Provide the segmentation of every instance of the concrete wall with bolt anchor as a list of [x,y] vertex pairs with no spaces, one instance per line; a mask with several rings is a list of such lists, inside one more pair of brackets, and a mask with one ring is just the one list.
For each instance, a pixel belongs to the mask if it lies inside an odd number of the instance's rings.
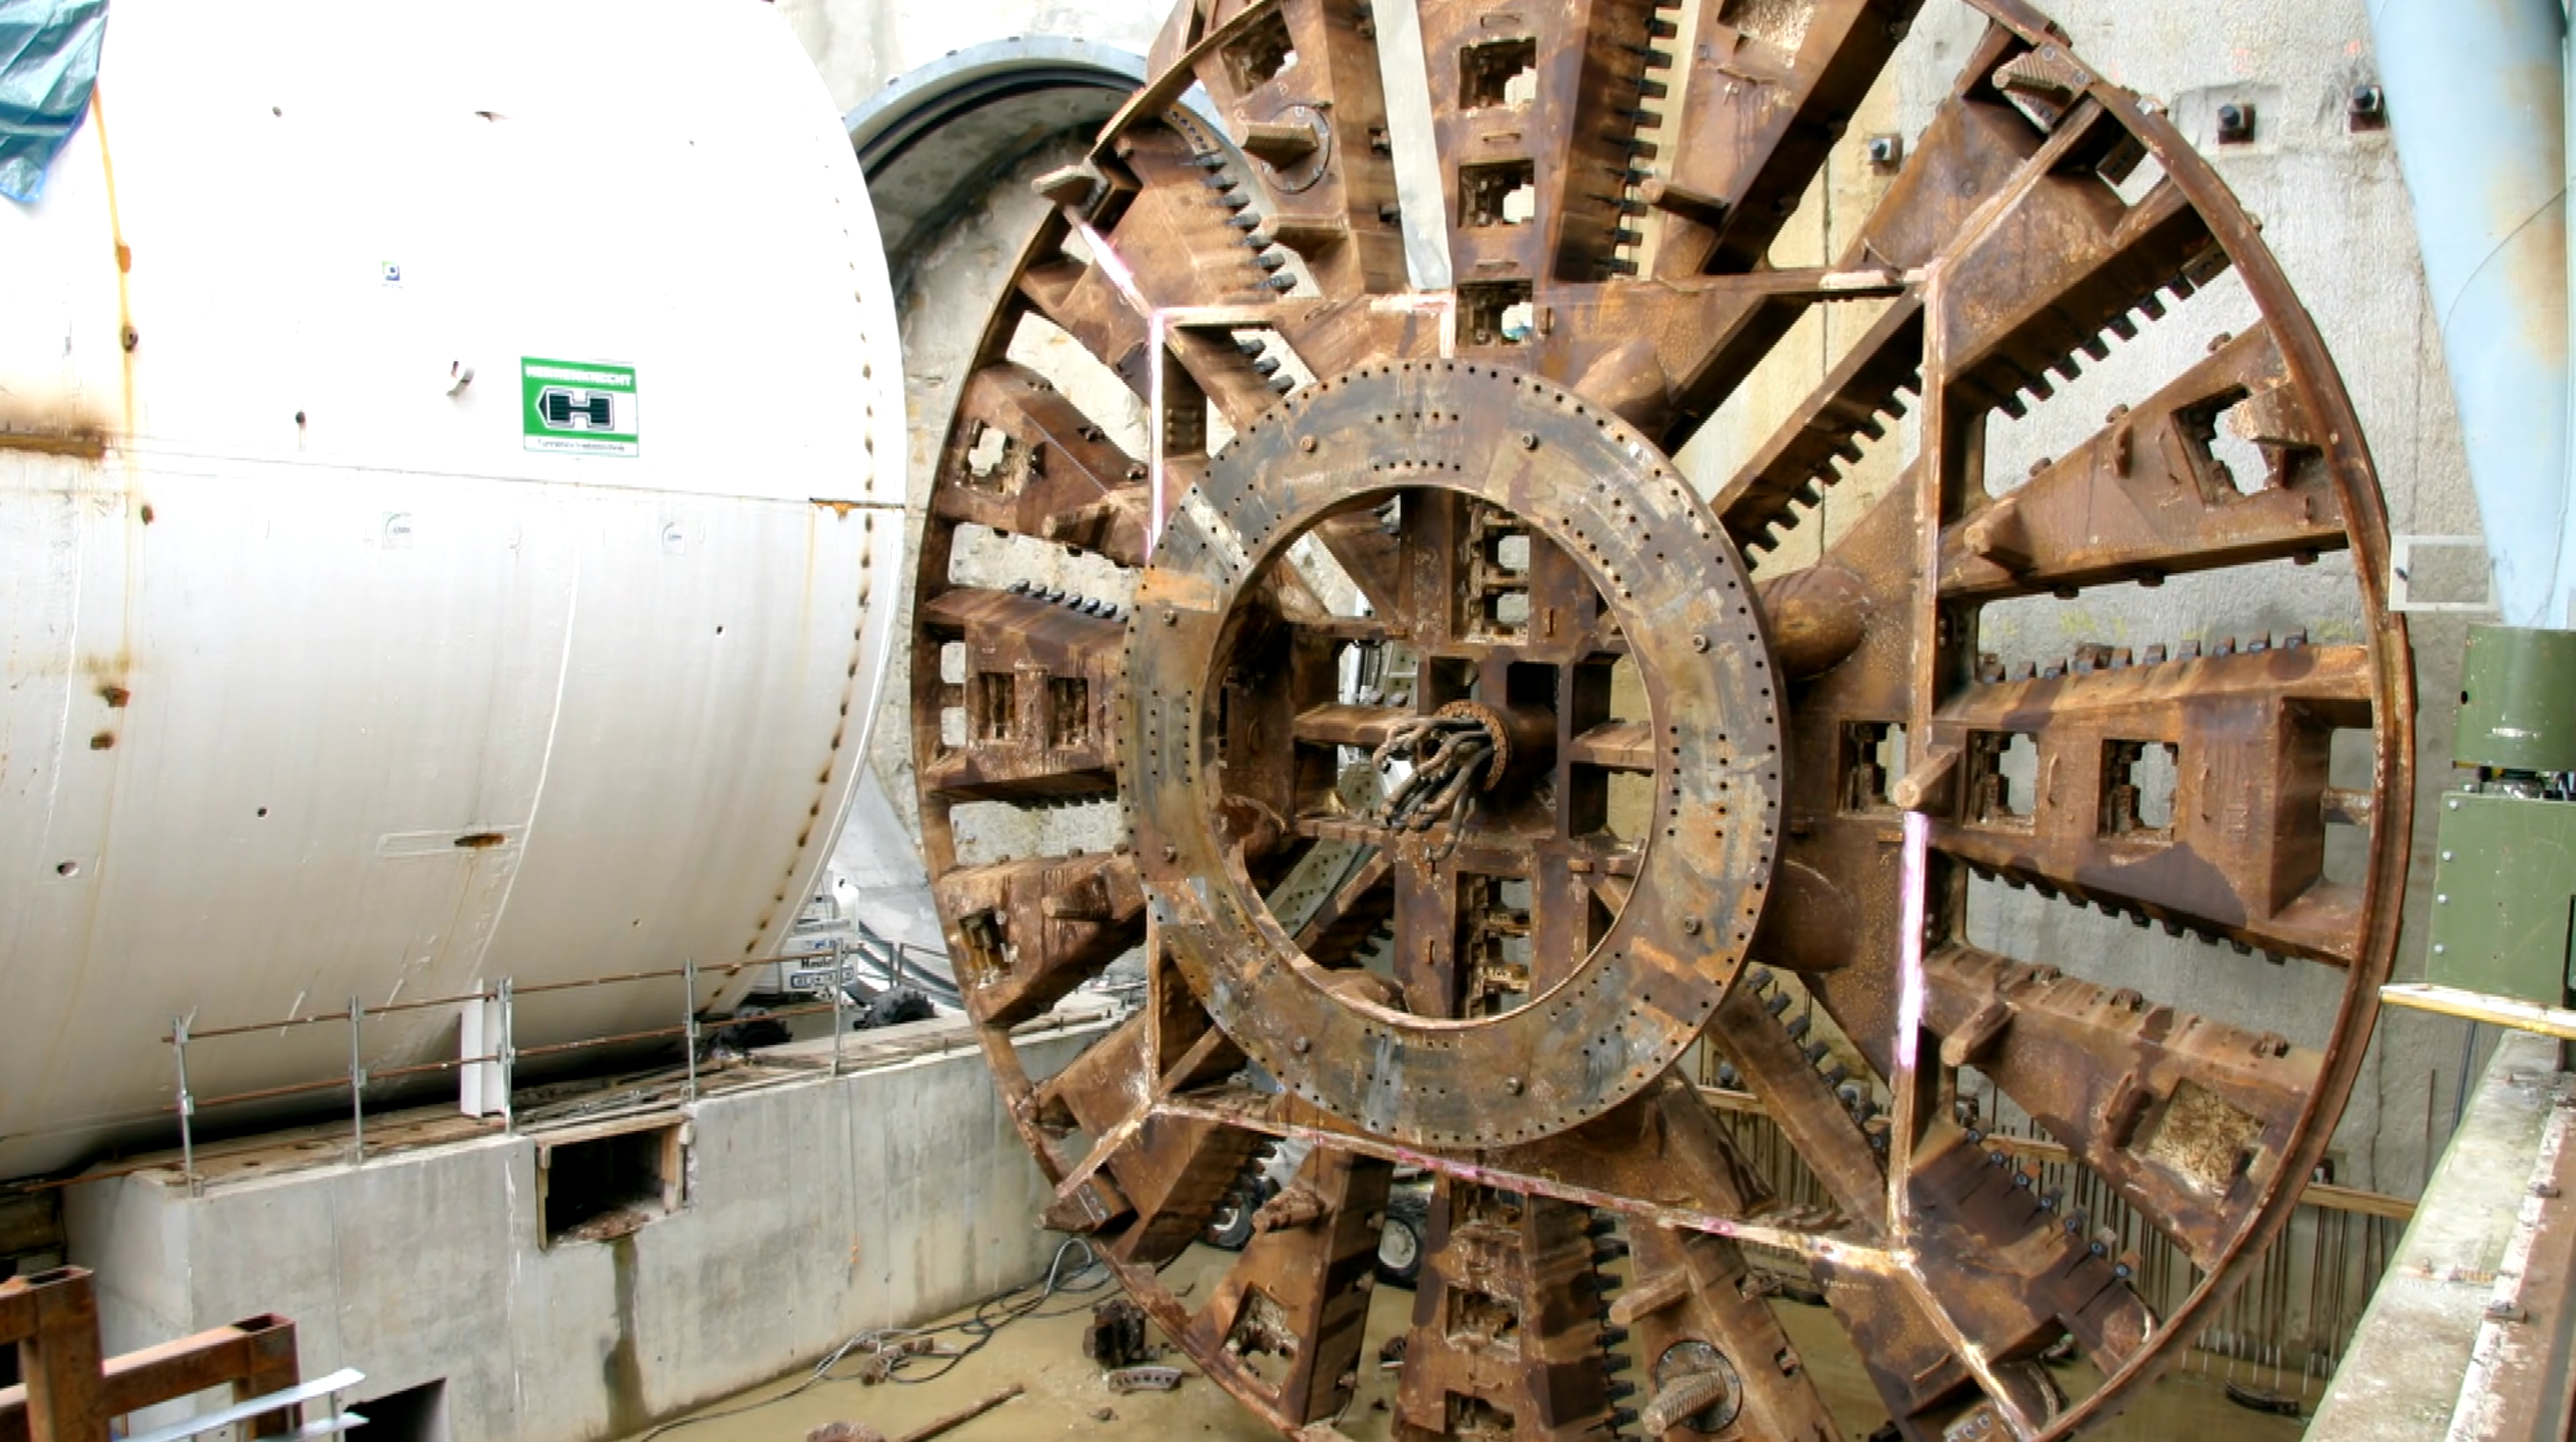
[[[233,1172],[193,1198],[172,1167],[71,1187],[66,1209],[73,1259],[97,1271],[107,1349],[122,1353],[263,1311],[295,1320],[306,1376],[348,1365],[368,1374],[358,1403],[443,1379],[447,1435],[455,1442],[577,1442],[630,1435],[654,1421],[809,1364],[860,1330],[918,1323],[1041,1274],[1056,1240],[1033,1225],[1050,1194],[993,1091],[980,1053],[957,1022],[867,1034],[871,1044],[912,1031],[949,1032],[951,1048],[874,1070],[711,1096],[645,1119],[686,1128],[682,1205],[606,1240],[548,1236],[539,1183],[540,1156],[600,1127],[563,1127],[384,1155],[363,1165]],[[1021,1051],[1053,1068],[1087,1045],[1096,1021]]]

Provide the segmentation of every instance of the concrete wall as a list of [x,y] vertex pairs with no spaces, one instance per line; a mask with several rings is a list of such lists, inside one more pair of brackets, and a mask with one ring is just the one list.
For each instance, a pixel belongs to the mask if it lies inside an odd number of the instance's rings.
[[[167,1174],[140,1173],[71,1189],[67,1213],[73,1260],[98,1272],[107,1345],[121,1352],[264,1311],[294,1319],[306,1376],[349,1365],[367,1373],[367,1398],[445,1378],[449,1435],[457,1442],[570,1442],[631,1434],[654,1420],[808,1365],[858,1331],[926,1320],[1039,1276],[1058,1240],[1033,1225],[1049,1194],[995,1096],[980,1054],[969,1048],[862,1073],[704,1099],[689,1112],[694,1129],[685,1207],[612,1241],[544,1241],[536,1174],[539,1136],[510,1136],[252,1181],[219,1182],[194,1199]],[[1063,1063],[1090,1039],[1077,1031],[1023,1049],[1041,1071]]]
[[[2050,8],[2082,54],[2117,80],[2161,99],[2255,215],[2340,362],[2378,460],[2395,533],[2476,535],[2478,524],[2403,185],[2387,132],[2348,129],[2345,96],[2376,72],[2361,0],[2255,0],[2219,7],[2061,0]],[[2151,594],[2132,587],[1998,608],[1987,617],[1987,646],[2010,661],[2059,659],[2085,640],[2132,646],[2305,627],[2321,643],[2356,635],[2349,559],[2330,557],[2316,567],[2269,566],[2173,583]],[[2121,984],[2299,1036],[2320,1035],[2342,986],[2334,972],[2297,963],[2279,968],[2000,889],[1976,899],[1981,937],[2030,958],[2122,979]],[[1024,181],[1074,152],[1069,138],[1039,147],[945,235],[903,304],[913,438],[915,523],[964,360],[1039,209]],[[786,9],[839,94],[856,94],[941,49],[1013,33],[1071,33],[1143,49],[1161,0],[1065,5],[989,0],[943,6],[930,27],[918,7],[881,0],[789,0]],[[2419,1187],[2448,1127],[2461,1079],[2464,1024],[2405,1013],[2385,1019],[2336,1145],[2340,1180],[2402,1193]],[[1780,264],[1814,261],[1841,250],[1885,185],[1861,154],[1869,133],[1920,131],[1983,23],[1967,5],[1934,0],[1774,253]],[[1995,473],[2008,474],[2090,432],[2108,406],[2175,372],[2218,332],[2240,330],[2253,312],[2231,277],[2203,292],[2018,425],[1996,423]],[[1812,317],[1682,458],[1704,487],[1722,480],[1872,316],[1857,304]],[[2418,618],[2419,859],[2430,842],[2429,804],[2446,782],[2463,620],[2453,617]],[[1804,564],[1892,478],[1911,436],[1896,433],[1763,570]],[[1102,820],[1071,811],[1028,826],[997,817],[997,849],[1020,854],[1092,843]],[[876,761],[900,807],[911,797],[904,684],[892,686]],[[2217,146],[2213,115],[2222,101],[2255,102],[2259,128],[2252,144]],[[2398,960],[2400,976],[2420,973],[2423,941],[2411,924]],[[2408,910],[2421,915],[2430,868],[2419,867]]]

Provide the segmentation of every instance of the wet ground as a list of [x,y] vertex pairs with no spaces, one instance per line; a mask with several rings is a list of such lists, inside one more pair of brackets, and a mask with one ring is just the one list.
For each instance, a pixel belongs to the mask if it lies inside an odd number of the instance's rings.
[[[1227,1442],[1278,1442],[1219,1388],[1193,1374],[1167,1394],[1112,1394],[1080,1348],[1091,1305],[1111,1292],[1056,1296],[930,1381],[865,1385],[857,1359],[844,1359],[822,1383],[803,1372],[728,1400],[661,1431],[675,1442],[798,1442],[810,1429],[838,1420],[864,1424],[899,1442],[911,1431],[1017,1383],[1023,1394],[943,1435],[958,1442],[1019,1442],[1023,1439],[1081,1438],[1091,1442],[1139,1442],[1169,1438]],[[2221,1383],[2228,1364],[2218,1359],[2206,1375],[2189,1365],[2177,1368],[2091,1437],[2133,1442],[2294,1442],[2304,1431],[2301,1421],[2252,1411],[2228,1400]],[[1787,1302],[1773,1304],[1852,1442],[1859,1442],[1883,1421],[1856,1355],[1825,1310]],[[1413,1301],[1411,1292],[1381,1287],[1374,1302],[1359,1394],[1337,1425],[1354,1442],[1386,1442],[1397,1373],[1374,1362],[1380,1342],[1405,1328]],[[1200,1248],[1176,1263],[1167,1276],[1197,1295],[1232,1256]],[[2079,1364],[2057,1373],[2063,1389],[2078,1396],[2096,1380]],[[2282,1385],[2271,1374],[2239,1368],[2239,1380],[2270,1388]],[[942,1364],[917,1357],[901,1375],[926,1377]]]

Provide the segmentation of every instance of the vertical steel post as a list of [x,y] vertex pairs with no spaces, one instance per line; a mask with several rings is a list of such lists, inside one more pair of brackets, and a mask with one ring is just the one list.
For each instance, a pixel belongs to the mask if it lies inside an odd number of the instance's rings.
[[687,1073],[685,1100],[693,1105],[698,1095],[697,1068],[697,1052],[698,1032],[696,1016],[696,969],[693,957],[684,960],[683,972],[687,994],[684,1009],[684,1033]]
[[362,1164],[365,1158],[363,1130],[363,1092],[365,1073],[362,1064],[362,1005],[359,997],[353,994],[349,1000],[349,1078],[353,1119],[352,1164]]
[[195,1103],[188,1079],[186,1060],[189,1023],[187,1015],[174,1017],[172,1036],[176,1069],[177,1105],[181,1134],[184,1179],[192,1196],[201,1194],[201,1185],[193,1166],[193,1115]]
[[844,1008],[847,1003],[845,974],[850,971],[847,945],[836,942],[835,974],[831,987],[833,1040],[831,1074],[836,1079],[842,1071],[845,1024]]
[[501,1102],[505,1124],[505,1134],[515,1134],[515,1095],[514,1090],[515,1034],[514,985],[512,978],[504,977],[498,983],[499,1017],[499,1040],[495,1049],[499,1059]]

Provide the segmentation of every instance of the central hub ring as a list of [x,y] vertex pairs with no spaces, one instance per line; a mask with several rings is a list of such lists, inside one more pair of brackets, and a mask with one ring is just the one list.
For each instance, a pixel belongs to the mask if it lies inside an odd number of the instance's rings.
[[[1777,685],[1750,580],[1719,524],[1654,444],[1583,398],[1520,372],[1440,360],[1361,370],[1313,385],[1246,428],[1181,500],[1136,590],[1120,743],[1137,856],[1159,945],[1229,1036],[1295,1094],[1371,1132],[1415,1146],[1482,1149],[1550,1136],[1616,1106],[1665,1072],[1699,1033],[1741,968],[1773,869],[1781,777]],[[1379,824],[1331,782],[1381,739],[1465,715],[1473,804],[1434,810],[1425,830]],[[1288,866],[1324,847],[1348,848],[1349,869],[1328,906],[1381,889],[1394,953],[1321,965],[1267,901]],[[1325,616],[1288,554],[1310,536],[1335,552],[1375,606],[1358,617]],[[1350,647],[1402,648],[1420,672],[1401,704],[1348,692],[1342,659]],[[1518,981],[1478,987],[1477,962]]]

